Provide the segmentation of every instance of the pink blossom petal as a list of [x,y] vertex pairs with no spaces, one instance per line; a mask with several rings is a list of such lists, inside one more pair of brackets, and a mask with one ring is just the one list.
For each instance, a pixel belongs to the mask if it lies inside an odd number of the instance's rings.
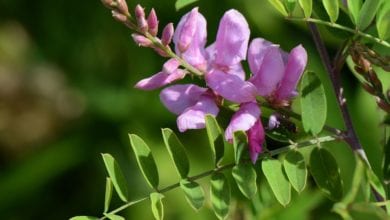
[[306,66],[307,62],[307,53],[305,49],[304,49],[302,45],[299,45],[293,49],[292,50],[289,56],[287,65],[284,76],[280,84],[280,86],[276,93],[276,97],[281,100],[286,99],[293,97],[296,92],[295,90],[299,80]]
[[182,17],[177,26],[176,31],[174,37],[174,41],[176,48],[176,53],[179,54],[185,51],[191,43],[195,34],[197,27],[197,20],[199,15],[198,11],[198,7],[196,7]]
[[239,131],[239,130],[246,131],[250,129],[260,117],[260,109],[256,102],[250,102],[246,103],[242,103],[238,111],[233,115],[231,120],[225,132],[225,136],[226,140],[230,141],[234,138],[233,137],[234,132]]
[[248,61],[250,69],[252,73],[256,73],[259,72],[263,59],[268,51],[271,47],[275,47],[276,45],[262,38],[255,38],[257,39],[253,39],[249,47],[248,54]]
[[160,72],[148,78],[146,78],[138,82],[134,87],[143,90],[152,90],[157,89],[173,82],[180,79],[184,78],[184,77],[186,73],[184,70],[178,69],[174,71],[171,74],[163,72]]
[[184,112],[185,109],[196,104],[200,96],[207,91],[207,89],[191,84],[183,84],[179,85],[174,85],[166,88],[161,91],[160,95],[160,99],[166,108],[173,113],[178,115]]
[[206,81],[208,86],[214,91],[220,95],[224,98],[230,101],[237,103],[241,103],[253,101],[256,99],[256,88],[249,82],[243,80],[237,76],[232,74],[228,74],[218,70],[214,70],[207,74],[206,75]]
[[202,95],[199,100],[195,105],[188,108],[177,118],[177,125],[180,132],[184,132],[188,129],[200,129],[205,127],[205,116],[206,114],[210,114],[215,116],[217,115],[219,111],[218,107],[215,102],[213,96],[207,95]]
[[173,58],[170,59],[164,63],[163,68],[163,72],[168,73],[172,73],[176,70],[177,70],[180,65],[180,63],[177,59]]
[[215,63],[219,65],[230,66],[236,64],[241,61],[246,59],[247,50],[250,32],[247,21],[240,12],[232,9],[226,12],[222,18],[220,22],[215,44],[216,54],[216,58]]
[[253,73],[254,75],[248,80],[256,86],[259,95],[264,96],[269,96],[277,87],[283,77],[284,71],[284,63],[279,48],[275,47],[270,47],[262,59],[261,66],[258,72]]
[[264,128],[263,127],[260,120],[257,120],[255,124],[248,130],[247,135],[248,135],[249,149],[250,157],[253,164],[255,164],[257,160],[258,156],[262,151],[262,146],[264,142],[265,138]]

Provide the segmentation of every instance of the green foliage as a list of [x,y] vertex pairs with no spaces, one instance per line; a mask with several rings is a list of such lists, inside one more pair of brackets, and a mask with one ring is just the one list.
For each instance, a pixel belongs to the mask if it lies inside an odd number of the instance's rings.
[[380,180],[376,175],[371,169],[366,169],[366,172],[367,178],[371,186],[378,193],[384,198],[386,198],[386,192],[384,187]]
[[343,195],[343,191],[339,168],[335,159],[331,153],[323,148],[316,147],[312,151],[310,155],[310,171],[318,187],[324,192],[326,196],[332,200],[337,201],[341,199]]
[[130,142],[132,147],[139,167],[140,167],[141,171],[148,183],[152,188],[157,188],[159,184],[159,177],[157,167],[151,151],[147,144],[143,141],[143,139],[138,136],[134,134],[129,134]]
[[164,140],[165,146],[166,146],[170,156],[173,161],[176,168],[181,178],[183,179],[187,177],[189,172],[189,162],[187,156],[185,152],[184,147],[176,135],[171,129],[165,128],[166,129],[162,129],[162,135]]
[[390,3],[389,1],[385,1],[381,6],[378,12],[376,19],[376,25],[379,37],[383,40],[387,40],[390,39]]
[[177,11],[199,0],[176,0],[175,7]]
[[239,164],[240,161],[246,145],[247,145],[248,140],[247,139],[247,135],[242,131],[235,131],[233,135],[233,140],[234,156],[236,164]]
[[264,159],[262,162],[262,170],[275,196],[278,201],[281,205],[285,206],[289,204],[291,200],[291,186],[284,172],[283,171],[282,163],[278,160],[274,159]]
[[99,218],[90,216],[77,216],[70,218],[70,220],[99,220]]
[[223,132],[217,121],[214,116],[210,115],[206,115],[205,119],[206,123],[206,127],[208,138],[213,156],[215,165],[218,165],[221,161],[223,157],[224,153],[224,139]]
[[291,14],[292,14],[295,8],[296,2],[296,0],[284,0],[284,3],[285,7],[290,15]]
[[348,9],[351,16],[351,19],[354,24],[356,24],[358,23],[359,13],[362,6],[362,0],[355,0],[353,1],[348,1]]
[[359,30],[364,30],[370,25],[374,18],[379,7],[381,3],[381,0],[366,0],[363,4],[358,17],[357,26]]
[[204,202],[205,198],[203,189],[197,182],[185,179],[184,179],[180,181],[180,186],[183,191],[184,191],[186,199],[192,208],[197,211],[198,210],[204,205]]
[[113,157],[109,154],[102,154],[103,160],[107,171],[115,189],[119,196],[121,200],[125,202],[128,201],[128,195],[127,184],[122,172],[119,166]]
[[104,209],[104,213],[106,213],[109,209],[110,204],[112,196],[113,186],[111,179],[108,176],[106,179],[106,188],[105,192]]
[[282,0],[268,0],[268,2],[272,4],[274,8],[278,10],[283,16],[288,16],[288,12],[287,12],[283,3]]
[[291,184],[295,190],[299,193],[303,191],[306,185],[307,177],[307,171],[305,161],[303,156],[299,151],[293,150],[287,153],[284,159],[283,164],[285,172]]
[[315,73],[310,72],[306,72],[302,78],[300,88],[300,93],[301,97],[300,101],[302,114],[302,121],[305,132],[310,132],[314,135],[320,133],[322,129],[325,124],[327,115],[327,105],[324,87],[323,86],[320,80]]
[[244,196],[250,199],[256,194],[257,190],[257,185],[256,181],[257,175],[255,170],[254,169],[252,164],[246,163],[242,163],[235,165],[232,170],[232,175],[238,187]]
[[164,197],[164,195],[155,192],[150,194],[151,208],[153,215],[156,220],[162,220],[164,216],[164,210],[162,200]]
[[331,22],[335,23],[338,18],[339,14],[339,1],[337,0],[322,0],[324,7],[331,21]]
[[218,218],[219,219],[226,219],[227,216],[229,212],[230,199],[231,195],[230,188],[227,180],[224,174],[220,173],[215,173],[215,174],[211,176],[211,201],[214,212]]
[[387,220],[390,218],[382,208],[378,207],[371,203],[354,203],[350,205],[349,204],[348,209],[349,213],[352,218],[352,219],[357,220]]
[[125,220],[125,218],[121,216],[113,214],[105,214],[106,217],[110,220]]
[[303,10],[304,12],[305,17],[307,18],[311,17],[312,11],[312,4],[313,4],[312,0],[299,0],[299,4]]

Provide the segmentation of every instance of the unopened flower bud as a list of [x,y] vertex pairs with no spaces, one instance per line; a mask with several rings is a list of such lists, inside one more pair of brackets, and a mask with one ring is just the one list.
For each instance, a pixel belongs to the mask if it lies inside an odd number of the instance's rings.
[[117,6],[117,8],[118,12],[119,12],[124,15],[129,15],[128,8],[126,1],[127,0],[116,0]]
[[378,97],[376,97],[376,101],[378,106],[383,110],[387,112],[390,112],[390,105],[383,100]]
[[149,30],[148,30],[149,32],[152,36],[156,36],[158,32],[158,20],[155,10],[152,8],[147,19],[147,23],[148,23]]
[[359,65],[360,65],[364,72],[368,72],[369,71],[371,67],[371,63],[366,59],[362,57],[360,57],[359,61]]
[[114,1],[116,0],[101,0],[102,4],[106,7],[110,9],[114,9],[117,5],[118,4]]
[[197,28],[197,23],[199,14],[198,12],[198,8],[194,8],[186,17],[186,18],[181,26],[180,31],[178,34],[178,49],[183,53],[187,50],[190,44],[191,43]]
[[115,10],[112,10],[112,17],[116,20],[123,23],[127,21],[127,19],[126,15],[123,14]]
[[138,4],[135,9],[135,16],[137,21],[138,27],[142,30],[140,31],[146,32],[148,29],[148,24],[145,17],[145,13],[143,8]]
[[162,44],[166,46],[167,45],[171,43],[174,32],[174,28],[173,23],[168,23],[170,24],[167,24],[163,30],[161,40]]
[[180,65],[180,63],[177,59],[173,58],[170,59],[166,62],[164,63],[163,68],[163,72],[171,74],[172,73],[177,70]]
[[138,46],[146,47],[150,47],[153,43],[147,38],[141,35],[137,34],[132,34],[131,36]]
[[155,47],[152,46],[152,47],[160,56],[165,57],[169,57],[169,55],[163,50],[161,48]]
[[374,95],[376,94],[376,92],[374,88],[369,84],[367,83],[363,83],[362,85],[363,89],[367,91],[369,94]]

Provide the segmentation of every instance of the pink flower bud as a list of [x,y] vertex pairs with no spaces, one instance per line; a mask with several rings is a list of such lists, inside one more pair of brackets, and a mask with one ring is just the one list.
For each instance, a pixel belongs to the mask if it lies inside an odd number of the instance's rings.
[[192,11],[184,16],[181,20],[178,26],[178,30],[180,29],[179,33],[178,34],[178,40],[177,44],[179,51],[183,53],[187,50],[193,39],[196,31],[197,29],[197,24],[199,16],[198,9],[197,7],[193,9],[192,10]]
[[125,0],[116,0],[118,12],[119,12],[124,15],[128,15],[129,14],[128,9],[128,8],[127,4]]
[[162,36],[161,40],[162,44],[166,46],[166,45],[170,44],[174,33],[174,28],[173,23],[168,23],[170,24],[166,25],[164,29],[163,28]]
[[116,20],[123,23],[127,21],[127,16],[115,10],[110,11],[112,12],[112,17]]
[[158,32],[158,19],[155,11],[152,7],[152,10],[151,10],[149,15],[147,19],[147,21],[149,28],[149,32],[152,36],[156,36]]
[[148,24],[145,17],[145,13],[143,8],[138,4],[135,9],[135,16],[137,21],[138,27],[142,30],[140,31],[146,32],[148,29]]
[[113,0],[101,0],[102,4],[106,7],[110,9],[114,9],[115,6],[116,8],[117,3]]
[[132,34],[131,36],[138,46],[146,47],[150,47],[153,43],[147,38],[141,35],[137,34]]

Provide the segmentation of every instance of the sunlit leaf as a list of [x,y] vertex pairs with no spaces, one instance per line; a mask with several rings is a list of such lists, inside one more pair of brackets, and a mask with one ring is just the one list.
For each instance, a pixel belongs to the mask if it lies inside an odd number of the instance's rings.
[[205,198],[203,189],[197,182],[188,180],[186,179],[184,179],[180,181],[180,186],[183,191],[184,191],[186,198],[186,199],[193,209],[198,210],[203,206]]
[[274,159],[264,159],[262,162],[262,170],[275,196],[279,203],[285,206],[290,203],[291,197],[291,186],[286,176],[283,171],[282,163],[278,160]]
[[119,166],[113,157],[109,154],[102,154],[103,159],[106,169],[115,189],[118,194],[118,195],[122,201],[128,201],[128,197],[127,184],[123,174]]
[[162,128],[162,133],[165,145],[166,146],[170,156],[173,161],[176,168],[181,178],[183,178],[183,179],[187,177],[189,172],[189,163],[188,158],[185,152],[184,147],[176,135],[171,129],[167,128],[163,129]]
[[337,201],[341,199],[343,194],[342,180],[341,180],[339,168],[335,159],[332,154],[328,151],[322,148],[317,147],[312,150],[310,157],[310,171],[318,187],[324,192],[326,196],[332,200]]
[[337,19],[339,15],[339,1],[337,0],[322,0],[324,7],[326,11],[329,16],[330,19],[332,23],[336,22]]
[[235,131],[233,135],[233,140],[234,156],[236,164],[238,164],[241,158],[243,152],[248,141],[247,139],[247,135],[242,131]]
[[348,1],[348,4],[347,2],[349,12],[351,15],[353,23],[356,24],[358,23],[358,19],[360,10],[362,5],[362,0],[351,0],[353,1]]
[[348,209],[349,213],[353,220],[387,220],[390,218],[382,208],[378,207],[371,203],[354,203],[349,205],[348,204]]
[[282,1],[283,0],[268,0],[271,5],[276,9],[284,16],[288,16],[288,13]]
[[210,145],[212,151],[215,164],[216,165],[222,160],[224,153],[224,141],[223,132],[217,121],[214,116],[210,115],[206,115],[205,119],[206,123],[206,128],[209,141]]
[[248,163],[242,163],[235,165],[235,166],[232,170],[232,175],[240,190],[244,196],[248,198],[252,198],[256,193],[257,191],[257,187],[256,180],[257,176],[252,164]]
[[304,12],[305,17],[308,18],[311,16],[312,12],[312,0],[299,0],[299,3]]
[[284,0],[284,3],[286,7],[285,7],[290,15],[291,13],[292,15],[293,10],[294,11],[296,4],[296,0]]
[[125,218],[121,216],[113,214],[105,214],[106,217],[110,220],[125,220]]
[[324,87],[323,86],[320,80],[314,73],[310,72],[306,72],[303,77],[301,82],[300,89],[301,99],[300,99],[302,115],[302,121],[305,132],[310,132],[314,135],[318,134],[322,129],[325,124],[326,120],[327,112],[327,105]]
[[371,23],[373,20],[380,5],[381,1],[382,0],[366,0],[363,4],[361,9],[359,13],[358,19],[357,26],[359,30],[363,30],[367,28]]
[[386,40],[390,39],[390,1],[385,1],[380,8],[376,18],[376,23],[378,34],[381,39]]
[[104,202],[104,213],[106,213],[109,209],[110,204],[112,196],[113,187],[111,179],[108,176],[106,179],[105,199]]
[[156,220],[162,220],[164,216],[164,212],[162,200],[164,197],[165,196],[159,193],[154,192],[150,194],[151,207],[153,215]]
[[99,218],[90,216],[76,216],[69,219],[70,220],[99,220]]
[[302,192],[305,187],[307,179],[307,171],[305,161],[303,155],[299,152],[295,150],[292,150],[287,153],[284,159],[284,164],[283,162],[285,172],[290,182],[294,189],[298,192]]
[[134,134],[129,134],[130,142],[134,152],[139,167],[140,167],[141,171],[147,182],[152,188],[157,188],[159,183],[159,177],[157,167],[154,159],[150,149],[147,144],[143,141],[143,139],[138,136]]
[[175,7],[177,11],[199,0],[176,0]]
[[230,199],[231,195],[230,188],[227,180],[223,173],[217,173],[211,176],[211,201],[214,212],[219,219],[225,219],[227,216],[229,212]]

